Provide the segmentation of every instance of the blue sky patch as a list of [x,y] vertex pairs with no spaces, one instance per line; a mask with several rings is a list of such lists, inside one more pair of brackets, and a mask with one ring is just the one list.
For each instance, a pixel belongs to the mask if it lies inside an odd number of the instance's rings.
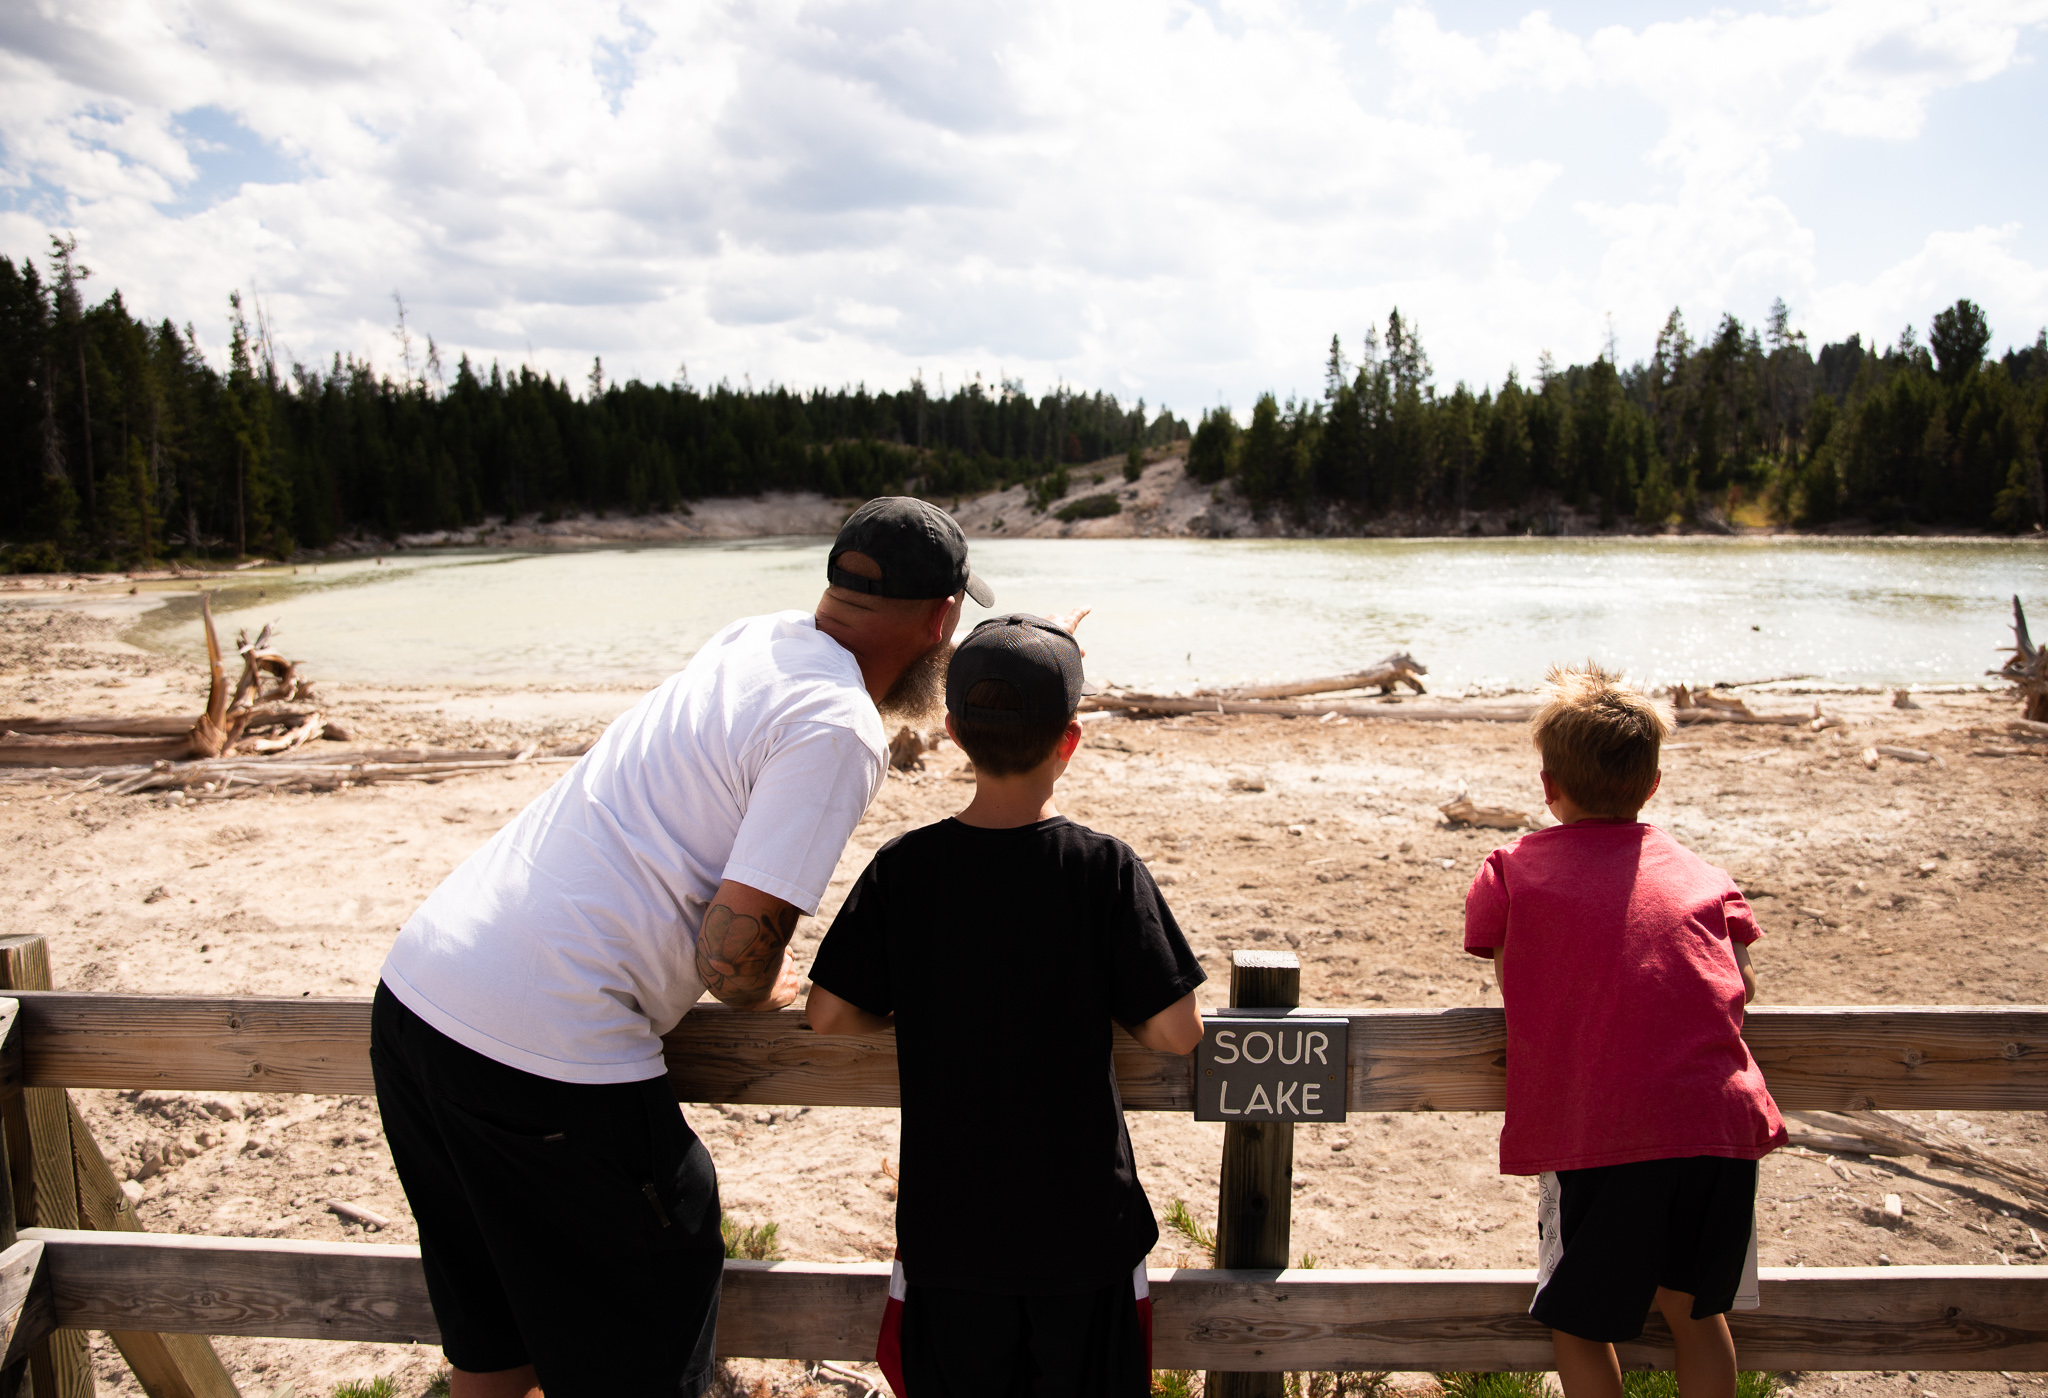
[[304,171],[298,162],[247,128],[236,116],[217,107],[203,105],[178,114],[177,130],[198,173],[196,177],[179,190],[177,199],[163,206],[168,213],[185,214],[203,210],[234,196],[246,184],[283,184],[298,180]]

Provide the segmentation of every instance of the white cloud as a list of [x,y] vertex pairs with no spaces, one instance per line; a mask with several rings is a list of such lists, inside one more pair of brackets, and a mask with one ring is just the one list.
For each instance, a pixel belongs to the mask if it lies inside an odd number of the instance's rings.
[[[1399,304],[1422,322],[1441,376],[1496,380],[1508,361],[1596,352],[1607,313],[1645,340],[1674,301],[1704,315],[1785,295],[1847,325],[1960,274],[2000,316],[2048,317],[2040,275],[2018,232],[1945,231],[1930,210],[1922,254],[1859,287],[1830,274],[1772,162],[1818,132],[1888,142],[1917,139],[1939,94],[2010,70],[2048,4],[1847,3],[1747,14],[1719,10],[1586,34],[1539,10],[1499,33],[1460,33],[1418,6],[1327,15],[1287,3],[1057,0],[1031,7],[837,0],[649,4],[378,0],[308,9],[230,0],[28,0],[0,14],[1,251],[36,252],[51,228],[77,228],[88,260],[142,312],[193,321],[213,341],[229,287],[259,288],[291,348],[309,359],[355,350],[391,366],[390,292],[445,349],[550,367],[578,381],[596,353],[614,376],[668,377],[686,359],[697,380],[898,383],[914,370],[1056,377],[1180,406],[1316,385],[1322,346]],[[238,153],[190,129],[199,109],[227,114],[267,151],[265,180],[235,185]],[[1550,120],[1599,138],[1533,149],[1516,127]],[[1620,100],[1656,120],[1608,131],[1597,121]]]

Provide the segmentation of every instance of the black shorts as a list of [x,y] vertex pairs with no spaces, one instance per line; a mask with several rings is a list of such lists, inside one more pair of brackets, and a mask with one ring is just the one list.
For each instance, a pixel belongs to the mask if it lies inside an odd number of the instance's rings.
[[1658,1287],[1693,1296],[1692,1319],[1702,1319],[1731,1310],[1741,1282],[1752,1232],[1758,1168],[1755,1162],[1700,1155],[1559,1172],[1558,1222],[1563,1255],[1537,1294],[1529,1314],[1550,1328],[1591,1341],[1624,1342],[1639,1336]]
[[907,1285],[901,1321],[902,1366],[905,1390],[919,1398],[1145,1398],[1151,1391],[1149,1353],[1130,1277],[1096,1291],[1067,1295],[1015,1295]]
[[448,1362],[468,1372],[493,1372],[532,1363],[549,1398],[662,1394],[694,1398],[709,1385],[723,1252],[715,1172],[707,1151],[686,1124],[666,1079],[607,1085],[570,1084],[529,1074],[480,1055],[435,1030],[379,985],[373,1007],[371,1060],[385,1133],[419,1230],[427,1286]]

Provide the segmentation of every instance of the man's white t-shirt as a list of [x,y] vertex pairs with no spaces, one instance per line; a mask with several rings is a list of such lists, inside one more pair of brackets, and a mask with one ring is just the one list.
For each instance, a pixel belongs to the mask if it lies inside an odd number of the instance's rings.
[[734,879],[814,914],[846,842],[883,780],[887,751],[881,721],[853,655],[817,628],[811,615],[794,611],[736,621],[712,638],[686,666],[619,718],[575,767],[453,872],[403,926],[380,974],[394,996],[442,1033],[493,1060],[551,1079],[581,1083],[635,1082],[664,1073],[660,1040],[705,990],[694,969],[694,942],[702,917],[721,880]]

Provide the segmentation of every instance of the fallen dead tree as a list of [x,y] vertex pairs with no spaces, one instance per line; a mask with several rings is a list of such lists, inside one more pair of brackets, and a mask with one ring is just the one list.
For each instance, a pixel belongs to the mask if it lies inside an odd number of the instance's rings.
[[2032,643],[2021,600],[2016,594],[2013,598],[2013,623],[2014,639],[2011,656],[2001,669],[1987,673],[2012,682],[2019,691],[2022,701],[2022,719],[2037,724],[2048,724],[2048,648]]
[[529,749],[512,756],[479,757],[452,761],[372,761],[330,760],[293,762],[225,759],[178,764],[162,763],[149,770],[106,782],[102,788],[110,795],[131,795],[157,791],[174,792],[184,799],[227,799],[267,792],[294,793],[326,792],[399,781],[438,783],[460,775],[517,766],[568,763],[581,756],[587,745],[570,750],[541,754]]
[[1378,688],[1382,694],[1392,694],[1397,685],[1405,685],[1419,695],[1427,692],[1419,677],[1428,670],[1405,651],[1390,655],[1366,670],[1342,676],[1222,690],[1212,689],[1196,690],[1196,696],[1214,695],[1243,700],[1279,699]]
[[1083,700],[1083,709],[1113,710],[1150,715],[1216,714],[1262,714],[1271,716],[1320,718],[1332,714],[1348,718],[1525,722],[1536,712],[1533,705],[1504,706],[1489,708],[1362,701],[1326,701],[1307,703],[1204,697],[1163,696],[1138,693],[1104,693]]
[[274,757],[231,757],[176,763],[161,759],[150,765],[124,764],[82,769],[58,767],[0,769],[0,785],[72,780],[78,793],[94,790],[114,795],[175,791],[184,799],[225,799],[264,792],[319,792],[396,781],[437,783],[458,775],[522,765],[573,762],[591,746],[586,743],[543,752],[535,743],[516,750],[446,750],[402,749],[359,752],[337,757],[301,753]]
[[287,751],[322,735],[329,727],[318,710],[290,707],[315,701],[311,685],[272,644],[273,629],[267,625],[251,643],[244,632],[237,637],[236,651],[243,661],[241,676],[230,690],[207,594],[200,598],[209,666],[209,693],[206,711],[192,718],[100,716],[0,718],[0,766],[73,769],[162,761],[215,758],[239,749],[253,754]]
[[1847,1137],[1858,1145],[1824,1147],[1830,1149],[1855,1149],[1858,1153],[1923,1157],[1935,1164],[1979,1175],[2019,1192],[2035,1203],[2048,1203],[2048,1175],[2025,1165],[1990,1154],[1938,1129],[1921,1128],[1879,1111],[1791,1111],[1784,1115],[1839,1139]]
[[1679,724],[1706,722],[1722,722],[1808,728],[1817,732],[1826,728],[1842,726],[1839,720],[1824,714],[1818,701],[1814,704],[1810,716],[1796,713],[1757,714],[1740,697],[1715,693],[1711,687],[1696,691],[1683,684],[1675,684],[1670,691],[1674,717]]

